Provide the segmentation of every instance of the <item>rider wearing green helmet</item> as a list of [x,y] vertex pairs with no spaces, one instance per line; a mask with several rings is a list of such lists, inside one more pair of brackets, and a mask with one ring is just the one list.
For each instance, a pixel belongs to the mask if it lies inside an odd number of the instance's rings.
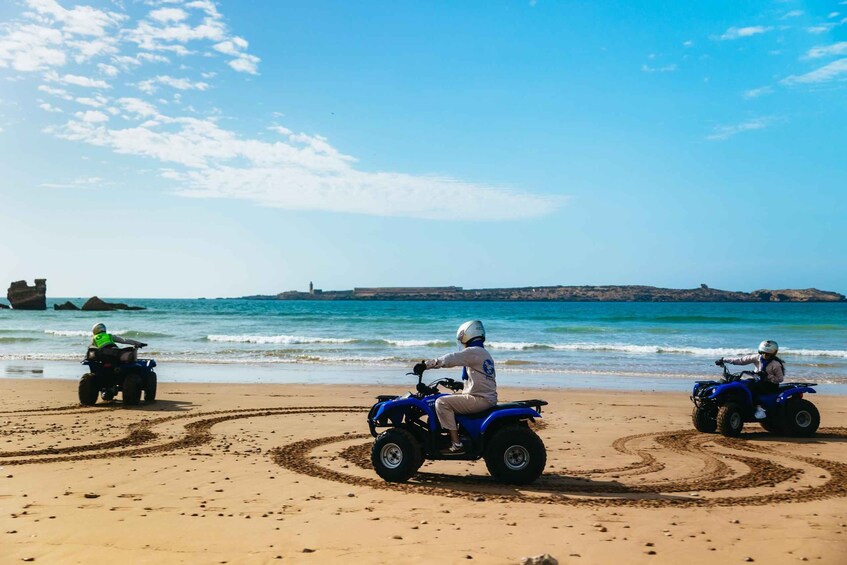
[[92,332],[93,336],[91,346],[98,349],[98,351],[104,351],[112,348],[117,349],[117,343],[125,344],[140,348],[148,344],[138,341],[124,338],[116,334],[109,334],[104,323],[97,323],[92,328]]

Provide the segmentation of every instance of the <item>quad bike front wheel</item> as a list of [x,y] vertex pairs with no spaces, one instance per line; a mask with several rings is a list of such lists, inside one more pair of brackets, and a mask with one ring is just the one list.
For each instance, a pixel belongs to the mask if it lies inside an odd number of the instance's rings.
[[740,407],[737,403],[729,402],[720,407],[716,418],[717,424],[717,431],[723,435],[729,437],[734,437],[739,436],[743,428],[744,420]]
[[789,399],[785,404],[783,421],[786,431],[791,435],[801,437],[808,437],[814,434],[817,430],[820,424],[820,415],[818,410],[813,403],[805,399]]
[[157,386],[157,376],[155,372],[151,372],[147,377],[146,381],[146,385],[144,388],[144,401],[147,403],[151,403],[155,402],[156,398]]
[[524,426],[507,426],[496,432],[489,442],[484,455],[486,465],[491,475],[503,482],[509,484],[528,484],[534,482],[542,473],[546,465],[546,449],[541,439],[534,431]]
[[125,406],[136,406],[140,403],[142,390],[141,381],[138,375],[134,374],[129,374],[124,379],[122,393],[123,402]]
[[717,412],[713,406],[694,406],[692,413],[692,421],[694,428],[698,431],[705,433],[714,433],[717,429]]
[[92,373],[86,373],[80,379],[78,387],[78,393],[80,404],[88,406],[92,406],[96,404],[98,397],[98,389],[95,375]]
[[371,459],[374,469],[380,477],[389,482],[404,482],[414,475],[423,463],[423,452],[420,444],[411,432],[400,428],[392,428],[380,434],[373,443],[371,454]]

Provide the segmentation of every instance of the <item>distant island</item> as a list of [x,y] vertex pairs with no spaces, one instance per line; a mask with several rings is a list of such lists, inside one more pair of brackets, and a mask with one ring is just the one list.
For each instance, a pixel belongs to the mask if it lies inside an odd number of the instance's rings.
[[843,294],[811,288],[805,289],[758,290],[751,292],[729,291],[710,288],[705,283],[694,289],[673,289],[636,285],[610,286],[547,286],[512,288],[470,289],[455,286],[439,287],[367,287],[348,290],[316,290],[310,282],[309,291],[288,291],[273,295],[257,295],[240,297],[244,299],[261,300],[370,300],[465,301],[628,302],[843,302],[847,299]]

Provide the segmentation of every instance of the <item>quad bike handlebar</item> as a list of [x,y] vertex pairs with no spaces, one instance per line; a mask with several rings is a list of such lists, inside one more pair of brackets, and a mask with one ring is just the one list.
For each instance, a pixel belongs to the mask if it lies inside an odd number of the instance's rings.
[[456,392],[463,390],[464,384],[450,377],[440,378],[428,384],[423,384],[422,379],[422,374],[411,372],[406,375],[414,375],[418,377],[418,382],[416,386],[416,391],[423,396],[437,394],[439,385]]
[[752,371],[744,370],[738,373],[732,373],[727,369],[726,365],[723,360],[719,360],[715,362],[718,366],[722,367],[723,371],[723,380],[726,382],[733,382],[741,380],[745,376],[750,376],[755,378],[759,378],[758,374]]

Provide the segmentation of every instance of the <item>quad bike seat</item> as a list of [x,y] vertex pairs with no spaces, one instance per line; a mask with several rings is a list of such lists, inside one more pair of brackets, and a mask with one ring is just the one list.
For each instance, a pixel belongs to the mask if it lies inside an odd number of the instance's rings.
[[549,404],[545,401],[541,400],[524,400],[498,404],[497,404],[481,412],[465,415],[466,417],[474,419],[480,418],[484,418],[497,411],[516,408],[534,408],[540,412],[540,407]]
[[780,383],[778,390],[781,392],[787,390],[799,387],[813,386],[817,386],[817,383],[810,383],[788,382]]
[[91,347],[87,350],[86,359],[90,361],[94,361],[118,363],[131,363],[137,360],[137,351],[134,347],[124,348],[120,348],[116,346],[105,346],[101,348]]

